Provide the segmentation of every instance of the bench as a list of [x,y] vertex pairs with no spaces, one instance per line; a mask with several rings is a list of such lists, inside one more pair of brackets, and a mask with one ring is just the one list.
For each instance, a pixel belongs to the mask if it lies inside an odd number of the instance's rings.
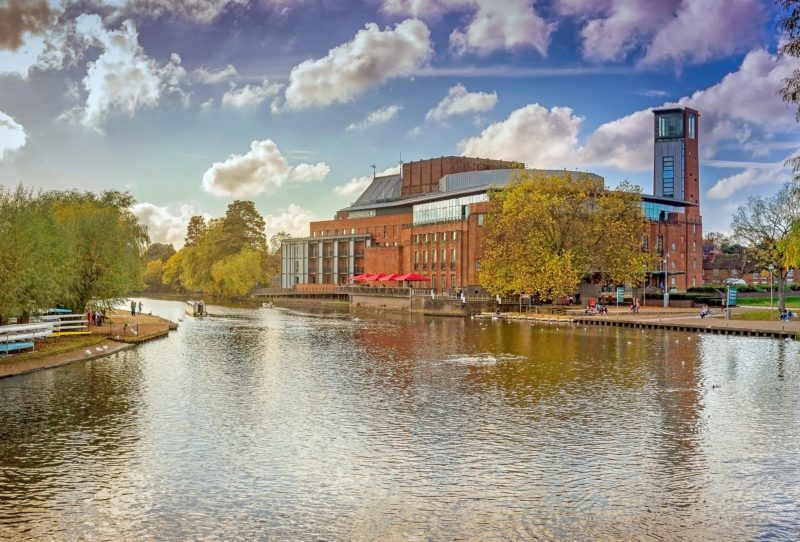
[[27,342],[1,343],[0,344],[0,352],[8,353],[12,351],[22,350],[29,348],[34,349],[34,342],[30,341],[25,341]]

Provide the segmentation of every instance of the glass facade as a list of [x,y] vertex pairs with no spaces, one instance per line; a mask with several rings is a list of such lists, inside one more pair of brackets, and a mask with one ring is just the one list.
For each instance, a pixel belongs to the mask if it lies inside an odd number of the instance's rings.
[[657,137],[662,138],[676,138],[683,137],[683,113],[674,113],[672,114],[665,114],[658,117],[658,130]]
[[695,113],[690,113],[688,119],[689,126],[688,127],[688,136],[691,140],[696,138],[696,127],[697,117]]
[[484,193],[422,204],[413,206],[413,224],[416,225],[465,219],[469,216],[469,205],[472,203],[484,202],[488,201],[488,194]]
[[644,201],[642,203],[645,219],[653,221],[662,221],[667,219],[667,213],[683,213],[685,208],[676,206]]

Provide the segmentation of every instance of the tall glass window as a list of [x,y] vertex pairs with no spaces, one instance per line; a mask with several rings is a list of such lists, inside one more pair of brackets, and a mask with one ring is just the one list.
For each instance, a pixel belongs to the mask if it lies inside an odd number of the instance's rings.
[[683,137],[683,113],[675,113],[673,114],[662,115],[658,117],[658,131],[657,136],[660,138],[672,138]]
[[691,140],[696,138],[696,124],[697,120],[696,118],[696,114],[690,112],[688,119],[688,136]]
[[674,157],[670,156],[665,156],[663,159],[662,168],[663,190],[663,197],[674,197]]

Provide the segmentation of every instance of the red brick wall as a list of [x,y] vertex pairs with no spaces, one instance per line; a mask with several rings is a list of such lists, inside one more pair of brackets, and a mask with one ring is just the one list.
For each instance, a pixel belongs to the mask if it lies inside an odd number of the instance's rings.
[[[648,237],[648,244],[652,258],[656,262],[665,256],[656,254],[658,235],[663,236],[664,253],[668,255],[668,270],[670,274],[667,280],[667,286],[683,290],[695,286],[702,286],[703,282],[702,261],[702,224],[701,217],[687,214],[671,213],[667,222],[647,222],[646,233]],[[671,284],[674,277],[676,284]],[[649,266],[655,269],[657,266]]]
[[[685,169],[684,176],[685,187],[684,194],[686,201],[699,204],[700,189],[699,170],[699,148],[698,144],[700,135],[699,124],[699,114],[695,110],[687,108],[684,113],[686,130],[685,139],[685,148],[684,165]],[[691,140],[688,136],[689,120],[689,113],[695,114],[697,118],[695,129],[695,138]],[[689,207],[686,211],[688,215],[699,216],[699,208],[695,208]]]
[[490,170],[495,169],[507,169],[512,166],[512,162],[477,158],[449,156],[405,163],[402,167],[402,195],[412,194],[438,192],[438,182],[444,175],[461,172]]

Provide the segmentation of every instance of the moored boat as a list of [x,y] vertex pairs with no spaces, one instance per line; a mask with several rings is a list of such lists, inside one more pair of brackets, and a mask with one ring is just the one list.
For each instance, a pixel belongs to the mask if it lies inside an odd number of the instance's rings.
[[207,316],[206,308],[203,301],[186,301],[185,306],[185,312],[189,315],[196,317],[202,317]]

